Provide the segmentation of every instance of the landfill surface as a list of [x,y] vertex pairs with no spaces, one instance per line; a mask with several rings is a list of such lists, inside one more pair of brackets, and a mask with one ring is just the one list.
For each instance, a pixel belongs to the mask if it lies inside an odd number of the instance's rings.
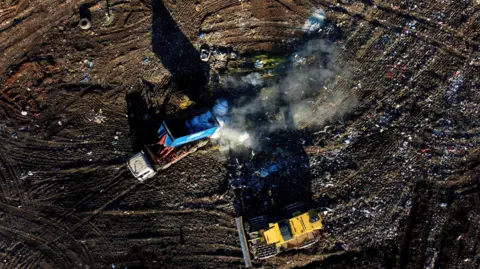
[[[141,0],[4,0],[0,2],[0,268],[244,268],[244,264],[235,223],[235,216],[276,215],[283,206],[303,200],[325,215],[322,241],[310,248],[282,253],[272,258],[253,262],[254,267],[271,268],[480,268],[480,147],[480,2],[476,0],[409,1],[393,0],[277,0],[273,1],[253,0]],[[250,133],[253,145],[225,149],[214,142],[143,183],[134,178],[124,163],[146,143],[156,143],[153,134],[165,116],[190,109],[211,107],[219,96],[229,98],[238,125]],[[85,17],[92,25],[78,24]]]

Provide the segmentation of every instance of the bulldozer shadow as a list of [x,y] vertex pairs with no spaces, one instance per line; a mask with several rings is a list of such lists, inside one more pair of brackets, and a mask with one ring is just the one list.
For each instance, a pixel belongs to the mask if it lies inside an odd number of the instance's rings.
[[241,215],[246,219],[261,215],[280,216],[284,208],[291,204],[302,201],[313,206],[311,186],[312,176],[310,172],[309,159],[304,149],[307,134],[290,129],[286,129],[271,134],[262,139],[262,151],[257,153],[253,156],[247,156],[250,152],[242,151],[231,157],[229,167],[231,175],[240,174],[241,188],[237,188],[237,198],[240,204],[237,207],[237,215]]

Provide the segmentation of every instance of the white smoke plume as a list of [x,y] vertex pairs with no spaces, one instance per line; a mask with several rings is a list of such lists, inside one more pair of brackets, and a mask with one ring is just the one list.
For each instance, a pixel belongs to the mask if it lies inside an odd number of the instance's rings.
[[[260,86],[267,84],[260,92],[256,98],[238,106],[232,108],[232,126],[239,129],[245,128],[266,135],[281,129],[301,129],[307,127],[320,126],[343,115],[355,106],[356,102],[352,94],[335,89],[332,85],[338,76],[345,76],[346,72],[344,68],[337,67],[334,60],[336,52],[333,45],[324,40],[311,40],[290,57],[293,65],[287,69],[287,73],[272,84],[264,83],[259,73],[252,73],[240,79],[229,78],[225,82],[229,87],[236,86],[243,87],[247,85]],[[240,132],[233,129],[227,129],[221,137],[226,140],[237,142]]]
[[223,86],[227,88],[240,88],[252,86],[256,87],[257,86],[261,86],[265,83],[264,82],[260,74],[256,72],[255,73],[251,73],[245,76],[241,77],[227,76],[222,82]]

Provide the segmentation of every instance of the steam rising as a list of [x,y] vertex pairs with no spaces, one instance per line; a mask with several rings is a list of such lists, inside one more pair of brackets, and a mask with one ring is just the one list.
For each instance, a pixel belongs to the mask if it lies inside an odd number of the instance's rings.
[[[340,117],[354,107],[356,103],[351,93],[339,91],[333,85],[340,75],[344,76],[346,72],[338,67],[333,60],[335,53],[334,46],[323,39],[310,41],[290,57],[291,64],[287,69],[286,74],[276,81],[268,84],[264,81],[259,73],[253,73],[241,78],[227,78],[224,82],[225,87],[249,87],[253,90],[260,90],[258,96],[252,99],[236,100],[240,104],[232,108],[232,124],[222,130],[220,135],[222,139],[231,144],[239,144],[238,139],[245,128],[252,132],[256,133],[255,137],[265,136],[282,129],[301,129],[307,127],[321,126],[328,121]],[[258,89],[265,84],[264,88]],[[230,127],[235,125],[235,129]],[[250,141],[254,143],[259,141]]]

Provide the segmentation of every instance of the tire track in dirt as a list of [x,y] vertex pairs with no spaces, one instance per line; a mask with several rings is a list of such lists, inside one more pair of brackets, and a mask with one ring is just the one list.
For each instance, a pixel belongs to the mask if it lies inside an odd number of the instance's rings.
[[[45,236],[48,234],[50,237],[55,234],[59,234],[66,233],[67,230],[66,227],[61,226],[60,227],[58,223],[54,223],[26,209],[13,207],[5,204],[0,203],[0,211],[7,213],[11,216],[16,218],[19,220],[26,220],[30,225],[29,229],[33,229],[31,232],[26,230],[22,231],[25,235],[32,235],[32,231],[34,231],[34,233],[38,233],[38,229],[48,228],[45,233],[35,236],[37,241],[42,239],[43,241],[42,245],[45,245],[45,239],[39,236]],[[91,262],[94,260],[90,253],[78,243],[74,237],[70,235],[66,238],[70,244],[76,245],[79,250],[79,254],[86,258]],[[52,250],[63,252],[58,248],[61,246],[55,246]],[[8,261],[12,264],[13,259]],[[16,257],[20,257],[17,252]],[[28,257],[28,252],[24,254]],[[25,249],[20,249],[19,252]],[[3,218],[2,221],[6,221]],[[21,227],[27,227],[26,225]],[[28,264],[26,261],[24,263]]]
[[[394,32],[399,31],[405,27],[388,21],[380,19],[368,17],[364,12],[357,12],[328,1],[321,0],[322,5],[335,7],[335,10],[347,14],[352,17],[359,18],[376,26],[380,26]],[[422,32],[413,30],[409,32],[413,36],[421,40],[450,54],[454,55],[463,60],[466,60],[470,58],[467,54],[458,50],[455,45],[442,43],[436,39],[432,38],[427,34],[423,34]],[[436,28],[430,28],[424,32],[433,31],[435,34]],[[465,42],[473,44],[471,40],[464,40]]]

